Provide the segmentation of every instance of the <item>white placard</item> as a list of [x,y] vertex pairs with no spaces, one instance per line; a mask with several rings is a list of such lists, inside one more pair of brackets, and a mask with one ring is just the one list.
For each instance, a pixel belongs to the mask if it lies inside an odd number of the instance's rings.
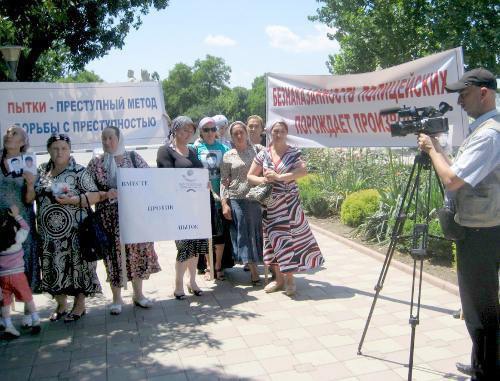
[[439,103],[445,101],[455,109],[445,114],[450,124],[449,142],[457,147],[465,138],[468,127],[468,118],[457,104],[457,93],[448,94],[445,89],[445,84],[457,81],[463,72],[462,48],[456,48],[393,67],[375,72],[342,76],[322,75],[291,75],[271,73],[267,75],[267,117],[268,123],[283,118],[289,125],[288,139],[290,144],[300,147],[354,147],[359,146],[382,147],[416,147],[416,135],[410,134],[405,137],[391,137],[390,124],[397,121],[397,114],[382,116],[378,113],[383,109],[406,106],[419,108],[431,106],[438,108]]
[[176,169],[154,168],[119,168],[117,177],[120,232],[122,243],[132,243],[151,242],[168,240],[197,239],[211,238],[211,224],[210,203],[208,185],[208,171],[204,169]]
[[101,146],[101,130],[107,126],[115,125],[123,132],[126,145],[141,145],[162,144],[168,131],[162,89],[158,81],[133,83],[87,83],[77,84],[14,82],[0,82],[0,128],[3,136],[7,128],[14,124],[23,128],[29,135],[32,151],[46,151],[46,140],[54,133],[68,134],[71,139],[73,149],[93,149]]

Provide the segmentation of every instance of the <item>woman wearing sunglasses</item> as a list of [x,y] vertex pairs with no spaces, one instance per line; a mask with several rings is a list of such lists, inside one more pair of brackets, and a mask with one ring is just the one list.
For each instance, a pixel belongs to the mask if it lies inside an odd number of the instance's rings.
[[[195,149],[199,159],[202,163],[204,168],[209,169],[209,177],[215,202],[216,210],[216,231],[213,232],[215,249],[215,271],[217,280],[224,280],[224,273],[222,267],[222,258],[224,250],[225,241],[224,226],[222,219],[222,208],[220,198],[220,187],[221,181],[220,168],[223,156],[229,149],[229,148],[216,139],[217,135],[217,129],[215,119],[208,117],[201,119],[198,125],[200,133],[200,139],[193,146]],[[209,274],[208,269],[210,265],[207,260],[207,274]]]

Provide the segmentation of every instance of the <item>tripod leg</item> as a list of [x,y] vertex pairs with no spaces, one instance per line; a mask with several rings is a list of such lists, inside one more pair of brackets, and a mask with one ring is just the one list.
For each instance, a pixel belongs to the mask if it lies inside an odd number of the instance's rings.
[[422,167],[416,158],[411,169],[410,175],[403,194],[400,205],[397,212],[396,222],[391,233],[391,240],[386,255],[377,283],[374,288],[375,292],[372,303],[365,325],[358,347],[357,355],[362,355],[361,351],[372,316],[379,294],[382,289],[398,240],[403,230],[405,222],[415,191],[418,186],[418,181],[414,182],[412,181],[416,172],[416,178],[418,179]]
[[423,259],[419,259],[420,273],[418,282],[417,299],[416,306],[414,301],[415,293],[415,287],[416,271],[417,261],[418,260],[414,259],[413,271],[412,286],[410,314],[409,324],[411,325],[411,332],[410,347],[408,367],[408,381],[412,381],[414,350],[416,331],[416,327],[419,323],[419,317],[421,302],[422,275],[423,271]]

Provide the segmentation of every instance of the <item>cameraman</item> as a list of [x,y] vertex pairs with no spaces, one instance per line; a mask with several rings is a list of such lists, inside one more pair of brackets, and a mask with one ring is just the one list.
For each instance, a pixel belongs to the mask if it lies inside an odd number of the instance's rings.
[[448,92],[459,92],[458,103],[474,121],[469,128],[469,134],[460,147],[457,156],[453,162],[445,154],[436,140],[424,134],[419,134],[418,143],[420,149],[428,153],[437,172],[448,192],[452,194],[456,208],[455,221],[465,229],[465,238],[457,241],[457,267],[459,288],[463,311],[467,328],[473,343],[470,366],[457,363],[457,370],[470,375],[472,380],[499,380],[499,305],[498,294],[499,288],[498,273],[500,258],[500,116],[495,106],[497,83],[494,74],[480,67],[465,73],[460,80],[445,87]]

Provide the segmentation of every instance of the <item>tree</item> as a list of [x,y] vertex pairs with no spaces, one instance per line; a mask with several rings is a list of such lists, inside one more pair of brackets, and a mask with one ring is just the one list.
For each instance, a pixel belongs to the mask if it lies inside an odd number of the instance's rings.
[[310,17],[311,20],[323,22],[337,31],[328,37],[337,40],[341,49],[340,53],[331,55],[327,64],[331,73],[342,74],[372,71],[378,68],[384,68],[422,57],[430,54],[459,46],[463,47],[465,64],[469,67],[483,66],[495,72],[499,72],[500,64],[499,43],[500,29],[498,16],[500,8],[498,1],[484,0],[400,0],[395,1],[377,0],[318,0],[323,6],[317,10],[317,15]]
[[263,75],[254,79],[253,83],[248,95],[248,115],[258,115],[265,119],[266,111],[266,83],[265,76]]
[[217,96],[222,90],[226,89],[230,78],[231,69],[222,58],[209,55],[208,54],[204,60],[196,59],[193,69],[193,81],[199,86],[200,96],[209,98]]
[[[124,40],[131,27],[137,29],[141,24],[141,15],[147,14],[151,6],[158,10],[168,7],[169,0],[32,0],[2,0],[0,4],[0,39],[3,44],[16,44],[24,47],[18,68],[18,80],[26,81],[46,80],[47,70],[44,64],[57,62],[59,71],[71,70],[80,72],[89,61],[103,56],[112,48],[123,48]],[[0,80],[5,78],[5,72],[0,69]]]
[[183,114],[192,106],[197,103],[198,98],[194,84],[193,77],[192,68],[186,64],[178,63],[174,67],[169,73],[167,78],[162,83],[167,114],[173,117]]
[[230,121],[240,120],[241,121],[245,121],[248,114],[248,98],[249,90],[243,87],[235,87],[232,89],[227,89],[223,90],[221,94],[215,99],[214,104],[216,110],[216,114],[222,114],[226,116]]
[[58,82],[67,83],[80,83],[99,82],[103,82],[103,81],[97,74],[92,71],[83,70],[83,71],[78,72],[68,76],[64,78],[59,79]]

